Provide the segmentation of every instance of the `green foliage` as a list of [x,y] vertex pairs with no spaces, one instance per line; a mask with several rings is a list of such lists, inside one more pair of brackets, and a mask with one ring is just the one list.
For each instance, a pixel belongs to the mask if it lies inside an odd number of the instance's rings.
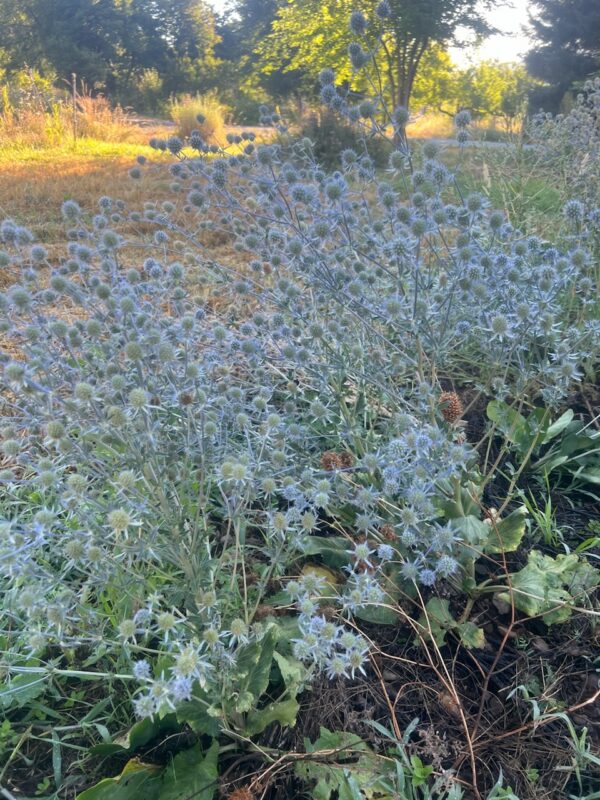
[[91,749],[92,754],[101,756],[124,755],[132,756],[136,752],[153,740],[161,736],[166,736],[178,730],[179,728],[175,714],[170,714],[163,717],[145,718],[135,723],[125,735],[116,738],[111,742],[102,742]]
[[422,614],[418,621],[418,636],[426,641],[432,640],[439,647],[445,644],[447,633],[453,632],[467,649],[482,648],[486,645],[484,631],[471,621],[457,621],[450,611],[450,605],[447,599],[434,597],[428,601]]
[[[390,0],[391,14],[389,19],[377,21],[374,11],[379,2],[371,0],[361,8],[372,20],[364,36],[364,44],[373,51],[381,62],[381,74],[393,105],[409,106],[422,61],[433,49],[451,42],[458,27],[468,28],[480,33],[487,30],[483,17],[478,13],[476,0]],[[348,64],[347,47],[356,37],[348,28],[347,21],[355,6],[353,0],[341,0],[334,5],[320,0],[305,0],[301,2],[293,1],[280,9],[272,27],[272,32],[258,48],[265,70],[287,62],[286,70],[306,70],[314,79],[322,69],[332,67],[336,70],[339,82],[348,81],[357,89],[366,88]]]
[[598,42],[600,35],[600,8],[596,0],[572,0],[568,3],[558,0],[533,0],[532,26],[536,44],[527,57],[527,66],[532,75],[548,84],[532,96],[532,103],[536,112],[540,106],[557,113],[563,94],[575,84],[600,71],[600,60],[598,50]]
[[569,409],[553,422],[549,410],[537,407],[526,417],[507,404],[499,401],[490,401],[487,410],[488,417],[504,436],[510,447],[520,460],[520,468],[540,477],[540,481],[547,482],[551,474],[555,485],[559,484],[574,491],[590,491],[589,486],[600,485],[600,432],[588,424],[574,419],[574,412]]
[[506,131],[512,131],[516,124],[523,119],[527,108],[528,96],[534,82],[522,65],[493,61],[482,61],[464,70],[459,71],[455,79],[454,94],[457,106],[469,108],[475,115],[487,115],[502,119]]
[[114,0],[23,0],[0,0],[0,15],[4,24],[0,68],[6,69],[9,74],[22,69],[23,63],[42,71],[53,70],[59,78],[70,82],[72,72],[92,87],[100,88],[128,104],[136,100],[138,80],[148,76],[148,70],[159,70],[162,96],[192,90],[209,79],[216,64],[214,49],[217,42],[212,8],[203,0],[129,0],[125,3]]
[[358,800],[358,798],[377,798],[381,800],[392,800],[386,785],[385,776],[387,770],[383,761],[376,756],[358,736],[344,732],[331,732],[321,727],[319,738],[313,743],[305,739],[305,750],[308,758],[298,763],[295,768],[296,775],[310,786],[312,800],[331,800],[336,797],[340,800]]
[[79,795],[77,800],[138,800],[141,796],[149,800],[185,800],[192,797],[202,800],[212,800],[217,791],[217,763],[219,751],[219,743],[215,740],[206,751],[197,745],[176,755],[172,762],[165,767],[149,765],[137,760],[130,760],[118,777],[107,778]]
[[528,554],[528,563],[523,569],[510,575],[511,590],[500,593],[499,597],[507,602],[514,601],[516,607],[530,617],[541,616],[544,622],[548,625],[564,622],[571,616],[573,608],[584,604],[588,595],[600,581],[600,572],[574,554],[560,555],[555,558],[545,555],[534,549]]
[[[498,512],[486,506],[506,485],[480,472],[486,459],[440,398],[440,383],[475,384],[480,395],[515,398],[514,407],[495,399],[487,412],[523,469],[563,467],[563,443],[594,439],[567,413],[555,420],[544,408],[521,414],[541,397],[562,400],[572,388],[574,374],[561,372],[553,351],[563,333],[576,369],[598,346],[582,347],[594,287],[579,240],[551,250],[542,239],[522,237],[479,193],[463,194],[432,142],[415,156],[402,136],[391,156],[385,182],[364,153],[345,153],[338,172],[328,175],[308,142],[255,146],[250,132],[226,150],[196,142],[193,159],[176,136],[156,147],[172,153],[173,202],[148,201],[142,211],[129,211],[122,202],[103,197],[93,218],[71,201],[64,204],[69,256],[40,281],[39,266],[52,258],[13,220],[2,223],[3,264],[22,268],[23,281],[0,296],[7,317],[2,332],[28,357],[3,364],[3,406],[15,420],[2,426],[2,554],[6,569],[3,651],[10,656],[0,702],[10,715],[5,748],[14,747],[14,727],[32,718],[62,722],[34,741],[48,742],[56,791],[64,789],[61,733],[79,725],[77,745],[102,738],[92,753],[128,761],[121,773],[84,792],[80,800],[214,798],[220,755],[237,758],[246,749],[277,768],[287,760],[276,744],[277,727],[292,727],[313,677],[371,682],[380,665],[368,658],[381,644],[379,625],[410,647],[414,633],[432,671],[450,675],[443,660],[448,651],[483,649],[489,617],[488,593],[549,625],[568,620],[599,581],[582,551],[554,557],[528,548],[526,506],[516,506],[512,484]],[[454,780],[439,757],[427,764],[413,723],[399,739],[376,722],[377,750],[349,731],[327,731],[293,758],[295,776],[317,800],[458,800],[465,771]],[[322,88],[368,132],[359,144],[369,150],[384,113],[367,103],[349,108],[326,72]],[[229,229],[241,264],[216,264],[206,258],[205,232],[221,234]],[[184,286],[184,263],[197,267],[210,301],[201,308]],[[169,763],[148,764],[161,739],[173,744]],[[55,317],[57,302],[82,311],[72,326]],[[143,720],[113,742],[110,732],[130,727],[132,706]],[[140,250],[154,254],[135,268],[122,267]],[[530,302],[517,321],[513,306],[517,296]],[[77,694],[93,709],[82,718],[75,707]],[[551,308],[551,325],[535,328],[533,323]],[[405,5],[394,3],[412,25],[417,23]],[[511,796],[500,780],[491,796]],[[102,718],[108,700],[121,710]],[[40,792],[53,780],[40,774]],[[474,732],[472,746],[488,745]]]
[[341,153],[348,148],[361,152],[367,152],[379,168],[384,167],[387,163],[391,149],[388,143],[381,141],[367,142],[363,132],[356,126],[341,118],[334,112],[326,110],[305,115],[302,119],[297,132],[299,136],[308,138],[313,144],[312,149],[316,159],[327,168],[338,169],[341,165]]

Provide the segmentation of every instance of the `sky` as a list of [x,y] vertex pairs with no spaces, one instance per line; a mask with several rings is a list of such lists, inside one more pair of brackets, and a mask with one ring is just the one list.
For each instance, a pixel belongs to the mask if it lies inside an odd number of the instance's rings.
[[462,66],[471,61],[494,59],[501,61],[518,61],[530,47],[530,41],[522,29],[528,22],[528,10],[530,3],[526,0],[510,0],[510,5],[502,5],[498,3],[496,8],[485,15],[490,25],[502,32],[497,35],[487,38],[479,48],[471,47],[461,51],[456,48],[449,49],[454,60]]
[[[502,61],[517,61],[529,48],[529,41],[522,31],[522,27],[528,23],[528,0],[508,0],[510,5],[498,2],[497,7],[486,15],[491,25],[502,32],[498,35],[488,38],[480,48],[470,47],[462,49],[452,48],[450,52],[454,61],[463,67],[471,61],[494,59]],[[217,11],[221,12],[225,6],[226,0],[209,0]]]

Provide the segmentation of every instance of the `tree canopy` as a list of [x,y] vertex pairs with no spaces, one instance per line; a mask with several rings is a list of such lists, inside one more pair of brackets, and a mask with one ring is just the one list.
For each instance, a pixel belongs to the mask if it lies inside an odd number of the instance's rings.
[[0,54],[0,65],[9,75],[27,66],[40,70],[51,70],[60,78],[69,79],[73,72],[91,87],[97,86],[112,93],[122,94],[135,84],[145,70],[155,70],[160,73],[165,93],[183,91],[206,75],[214,65],[215,29],[212,9],[205,0],[0,0],[0,17],[3,21],[3,38]]
[[348,46],[358,39],[361,45],[374,52],[381,66],[381,77],[395,105],[409,106],[416,78],[423,59],[433,48],[452,43],[459,28],[482,35],[491,32],[481,13],[482,4],[476,0],[366,0],[362,4],[367,23],[363,30],[352,31],[348,26],[348,21],[356,8],[355,0],[291,0],[278,11],[270,34],[259,47],[266,67],[281,63],[283,57],[288,58],[288,70],[303,69],[315,77],[325,66],[335,68],[339,80],[355,81],[355,74],[348,60]]
[[528,54],[526,61],[528,69],[533,76],[545,82],[547,86],[537,90],[533,97],[533,104],[541,105],[551,110],[556,110],[565,92],[573,86],[600,71],[600,3],[596,0],[532,0],[533,12],[531,16],[532,31],[539,44]]
[[[483,36],[490,32],[482,13],[492,0],[237,0],[230,0],[220,18],[215,16],[210,0],[0,0],[0,18],[3,22],[3,37],[0,43],[0,71],[13,81],[26,66],[42,76],[63,83],[75,72],[82,83],[136,109],[157,111],[171,96],[217,88],[222,100],[234,108],[238,121],[254,122],[260,102],[286,103],[292,98],[301,112],[305,103],[317,100],[319,71],[333,67],[338,82],[365,96],[382,90],[394,105],[432,107],[452,114],[463,105],[478,113],[505,115],[522,102],[525,74],[511,66],[487,63],[461,70],[451,63],[447,45],[456,44],[459,30]],[[356,65],[364,55],[374,66],[370,80]],[[539,5],[560,4],[560,0],[536,0]],[[551,18],[539,16],[538,25],[550,25]],[[568,0],[583,5],[595,0]]]

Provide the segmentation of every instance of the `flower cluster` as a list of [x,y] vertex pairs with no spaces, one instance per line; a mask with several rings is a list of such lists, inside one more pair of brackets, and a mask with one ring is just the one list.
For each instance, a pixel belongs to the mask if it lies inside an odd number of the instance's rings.
[[576,96],[573,108],[567,113],[554,116],[545,112],[535,115],[528,127],[527,133],[541,153],[543,167],[552,175],[559,175],[565,180],[568,191],[585,202],[581,206],[582,213],[571,218],[574,223],[581,225],[585,211],[592,211],[600,200],[597,177],[600,160],[600,77],[585,82],[581,90]]
[[[390,578],[426,588],[459,574],[461,541],[445,516],[444,500],[467,476],[474,454],[440,408],[440,377],[456,386],[468,382],[490,397],[512,394],[559,404],[600,352],[592,242],[600,220],[585,197],[564,206],[569,235],[554,244],[519,231],[479,193],[464,193],[433,142],[412,153],[404,136],[408,112],[364,100],[356,106],[327,69],[321,75],[323,100],[365,131],[364,148],[341,153],[341,169],[330,174],[319,164],[307,139],[257,144],[251,134],[230,138],[227,148],[207,147],[200,137],[153,142],[159,150],[172,152],[172,201],[131,210],[121,201],[103,196],[92,214],[68,200],[62,209],[68,240],[66,256],[58,263],[14,220],[0,224],[0,265],[19,268],[21,279],[0,296],[1,335],[11,342],[11,356],[2,356],[0,556],[4,623],[12,653],[40,659],[51,648],[102,647],[127,661],[142,687],[136,704],[140,716],[173,709],[201,690],[219,705],[243,649],[261,642],[266,630],[256,611],[281,590],[300,562],[330,539],[343,541],[336,553],[344,579],[331,595],[335,623],[322,610],[322,586],[306,578],[287,586],[288,612],[297,618],[296,656],[335,678],[361,672],[369,649],[346,621],[386,601]],[[368,137],[390,135],[393,148],[383,175],[369,155]],[[217,263],[206,255],[213,236],[228,237],[238,257]],[[371,57],[356,44],[349,53],[357,69]],[[468,137],[468,114],[456,117],[459,141]],[[360,36],[370,23],[356,12],[351,27]],[[150,164],[140,163],[131,177],[142,180]],[[264,110],[263,118],[285,129],[282,120]],[[385,19],[389,4],[381,2],[377,14]],[[198,282],[205,301],[193,299]]]
[[300,634],[293,642],[295,656],[302,661],[312,664],[318,669],[324,671],[330,678],[355,677],[357,672],[364,674],[364,666],[368,652],[366,641],[360,636],[329,618],[319,611],[319,603],[327,589],[324,578],[312,572],[308,572],[300,581],[288,583],[287,591],[295,600],[299,615],[298,621]]

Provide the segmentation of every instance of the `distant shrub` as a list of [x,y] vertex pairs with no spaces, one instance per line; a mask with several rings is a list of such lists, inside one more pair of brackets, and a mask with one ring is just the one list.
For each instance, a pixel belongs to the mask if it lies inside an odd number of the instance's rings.
[[187,137],[195,130],[199,131],[203,139],[210,144],[217,143],[223,143],[225,134],[225,122],[229,109],[223,104],[215,93],[209,93],[202,95],[187,95],[179,99],[172,99],[169,110],[171,118],[178,126],[178,136]]
[[329,109],[322,109],[318,112],[314,112],[307,115],[301,120],[298,130],[298,136],[308,138],[312,142],[314,156],[323,166],[336,168],[341,166],[341,153],[347,149],[353,149],[368,155],[373,159],[376,166],[381,167],[385,166],[392,148],[389,144],[380,138],[370,140],[367,147],[364,132]]
[[258,126],[260,122],[260,103],[254,98],[243,92],[237,92],[226,98],[231,113],[232,121],[238,125]]

